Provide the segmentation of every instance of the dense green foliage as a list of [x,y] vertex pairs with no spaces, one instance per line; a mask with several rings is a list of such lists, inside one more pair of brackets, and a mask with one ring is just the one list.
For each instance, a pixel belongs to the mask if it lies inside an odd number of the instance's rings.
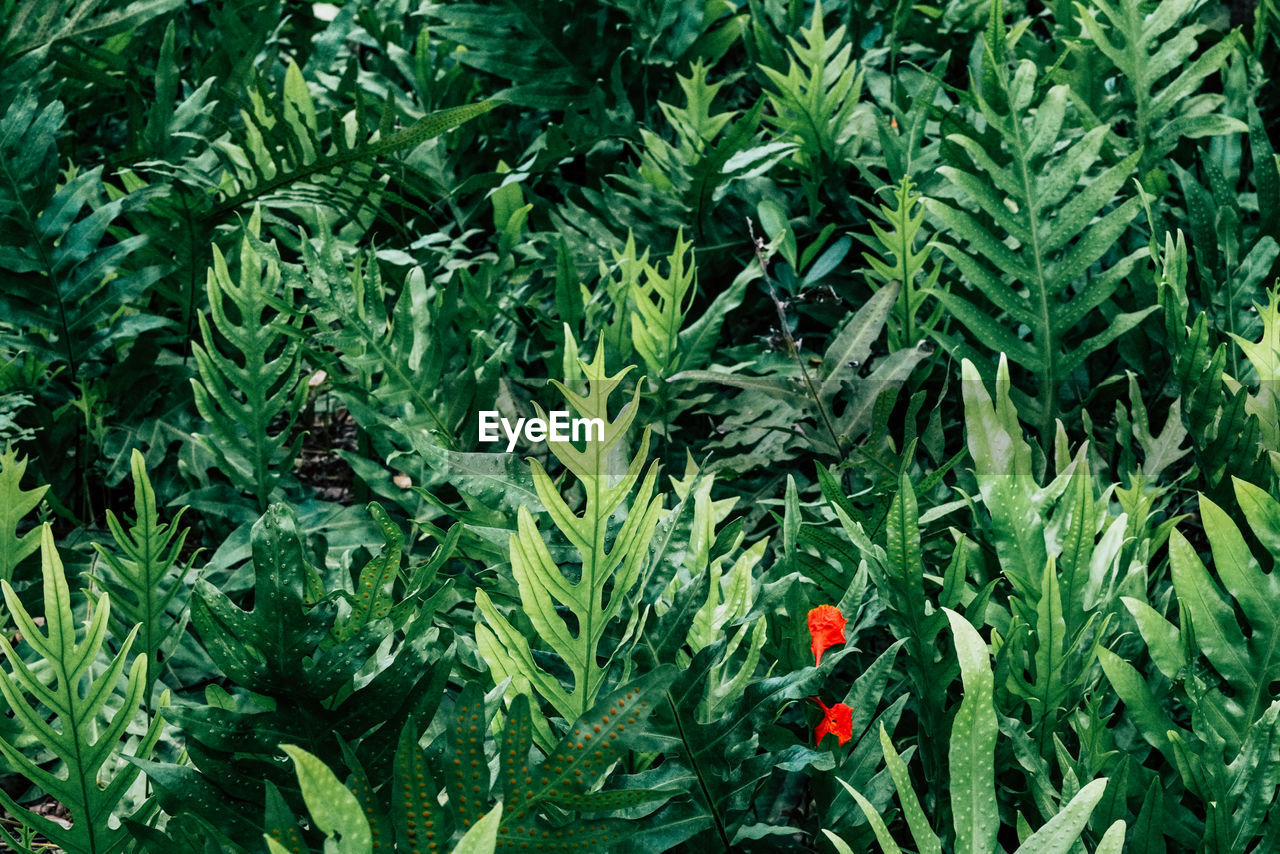
[[[0,0],[0,841],[15,851],[120,852],[865,851],[973,854],[1229,854],[1280,851],[1280,163],[1280,4],[1199,0],[827,2],[816,0],[500,0],[285,3],[280,0]],[[567,413],[574,433],[489,440],[486,424]]]

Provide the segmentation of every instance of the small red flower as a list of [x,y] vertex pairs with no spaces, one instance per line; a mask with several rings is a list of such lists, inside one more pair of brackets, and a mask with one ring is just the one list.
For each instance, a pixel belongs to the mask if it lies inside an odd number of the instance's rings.
[[835,734],[839,745],[843,745],[852,739],[852,731],[851,708],[842,701],[828,708],[819,698],[812,699],[823,709],[824,717],[815,730],[816,741],[820,745],[824,737],[828,734]]
[[808,624],[812,639],[811,647],[815,657],[815,665],[820,664],[821,655],[826,649],[846,642],[844,630],[847,621],[836,607],[825,604],[812,609],[808,615]]

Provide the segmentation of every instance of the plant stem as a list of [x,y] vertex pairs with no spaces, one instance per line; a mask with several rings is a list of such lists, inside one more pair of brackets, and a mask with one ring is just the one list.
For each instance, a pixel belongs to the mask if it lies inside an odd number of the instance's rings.
[[845,456],[845,449],[815,388],[798,350],[798,346],[788,327],[785,307],[778,297],[773,283],[768,273],[768,261],[764,253],[764,240],[755,236],[752,221],[748,216],[747,222],[754,252],[761,268],[761,272],[777,314],[781,333],[787,346],[789,356],[795,360],[809,394],[840,456]]

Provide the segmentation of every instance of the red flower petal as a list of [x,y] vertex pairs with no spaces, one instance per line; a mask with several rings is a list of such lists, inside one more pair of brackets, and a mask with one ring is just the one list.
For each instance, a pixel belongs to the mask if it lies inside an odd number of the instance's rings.
[[846,643],[844,628],[847,621],[836,607],[824,604],[812,609],[808,615],[808,624],[812,639],[811,648],[815,656],[815,665],[820,664],[821,655],[827,648]]
[[824,718],[815,729],[816,742],[820,745],[823,738],[828,734],[835,734],[839,745],[843,745],[852,739],[852,731],[851,708],[842,702],[828,708],[822,701],[814,699],[823,708]]

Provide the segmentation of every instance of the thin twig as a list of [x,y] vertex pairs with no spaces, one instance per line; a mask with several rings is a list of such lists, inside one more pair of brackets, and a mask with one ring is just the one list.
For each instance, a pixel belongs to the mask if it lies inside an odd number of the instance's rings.
[[748,230],[752,241],[752,245],[771,299],[777,313],[781,332],[790,356],[795,359],[808,392],[813,401],[824,424],[831,436],[840,457],[845,456],[845,449],[816,390],[800,355],[797,343],[791,334],[788,325],[785,306],[778,296],[771,278],[768,273],[768,260],[764,253],[765,247],[764,239],[756,236],[751,218],[747,217]]

